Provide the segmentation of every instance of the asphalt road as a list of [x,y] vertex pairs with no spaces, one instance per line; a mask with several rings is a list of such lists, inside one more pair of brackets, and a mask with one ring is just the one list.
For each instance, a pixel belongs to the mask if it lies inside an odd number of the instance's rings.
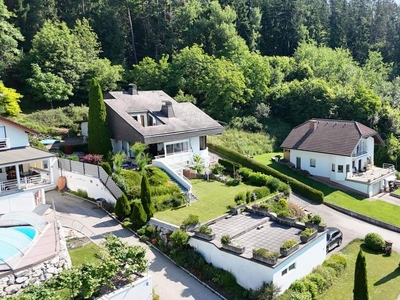
[[[148,248],[146,256],[149,261],[149,272],[152,276],[153,286],[156,292],[162,300],[196,299],[197,300],[218,300],[222,299],[212,292],[175,265],[155,250],[150,248],[145,244],[140,242],[131,232],[121,226],[101,209],[88,202],[68,195],[63,196],[57,191],[46,192],[46,200],[48,204],[52,204],[53,199],[58,214],[61,218],[62,223],[77,229],[87,234],[92,234],[92,240],[96,243],[100,243],[104,235],[112,233],[131,245],[140,245]],[[54,212],[48,210],[45,217],[50,219],[54,218]]]
[[289,200],[295,203],[314,214],[317,214],[321,216],[326,224],[331,227],[338,227],[343,233],[343,242],[341,247],[337,248],[329,253],[335,253],[339,251],[352,240],[356,238],[364,238],[367,233],[374,232],[379,234],[386,240],[393,240],[393,250],[400,253],[400,234],[371,224],[351,217],[322,204],[315,204],[297,195],[292,194]]

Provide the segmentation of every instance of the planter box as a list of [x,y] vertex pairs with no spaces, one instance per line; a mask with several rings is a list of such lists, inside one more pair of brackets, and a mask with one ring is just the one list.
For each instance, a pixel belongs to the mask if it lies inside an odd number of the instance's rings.
[[257,260],[270,265],[275,265],[277,262],[277,258],[272,258],[274,259],[264,257],[264,256],[258,254],[254,254],[253,252],[253,259]]
[[305,227],[308,228],[315,228],[317,230],[318,229],[318,225],[315,224],[311,222],[305,222]]
[[301,235],[300,234],[300,239],[302,243],[306,243],[308,242],[316,237],[318,232],[316,231],[308,237]]
[[267,208],[262,208],[254,206],[252,208],[254,212],[255,213],[259,215],[266,216],[270,215],[269,214],[269,209]]
[[195,236],[205,240],[210,241],[214,239],[215,237],[215,233],[209,234],[203,233],[196,231],[194,233]]
[[298,250],[299,246],[299,243],[298,243],[292,247],[287,249],[281,248],[280,247],[280,252],[282,256],[288,256],[294,252]]
[[239,254],[242,254],[244,252],[245,248],[246,247],[238,247],[231,244],[222,244],[222,248],[229,251]]
[[202,224],[199,223],[195,224],[189,225],[185,227],[182,227],[180,228],[188,232],[192,232],[196,230],[194,229],[196,229]]
[[296,221],[296,218],[294,217],[279,217],[278,215],[278,221],[281,223],[289,225],[293,225]]
[[318,225],[317,228],[318,232],[322,232],[326,230],[327,229],[327,225]]

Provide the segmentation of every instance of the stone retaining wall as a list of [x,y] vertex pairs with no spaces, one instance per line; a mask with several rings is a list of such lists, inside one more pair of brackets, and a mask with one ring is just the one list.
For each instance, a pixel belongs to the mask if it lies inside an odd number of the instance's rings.
[[71,260],[66,245],[65,238],[59,223],[58,224],[58,228],[60,239],[60,251],[53,258],[29,267],[25,269],[14,272],[13,271],[7,272],[3,275],[0,274],[0,297],[7,297],[16,295],[22,292],[25,287],[32,284],[39,284],[47,280],[53,276],[61,273],[65,269],[69,269],[71,266]]

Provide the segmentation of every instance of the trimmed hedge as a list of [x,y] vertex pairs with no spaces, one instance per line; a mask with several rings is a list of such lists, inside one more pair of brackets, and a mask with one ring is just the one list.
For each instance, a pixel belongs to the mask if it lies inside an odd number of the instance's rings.
[[221,165],[225,168],[224,171],[229,174],[233,174],[235,169],[235,172],[241,168],[241,165],[232,161],[226,159],[220,158],[218,161],[219,164]]
[[320,191],[309,186],[293,178],[283,174],[279,172],[272,168],[255,161],[237,152],[222,146],[209,143],[208,144],[209,149],[222,155],[231,160],[233,160],[238,163],[245,167],[249,168],[256,172],[260,172],[265,174],[270,175],[286,183],[289,182],[291,187],[293,191],[309,199],[318,203],[322,203],[324,199],[324,194]]

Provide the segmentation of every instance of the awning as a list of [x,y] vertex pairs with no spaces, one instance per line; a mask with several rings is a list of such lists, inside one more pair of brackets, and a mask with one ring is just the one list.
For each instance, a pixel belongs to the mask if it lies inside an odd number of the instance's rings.
[[38,160],[43,160],[52,157],[56,157],[56,154],[52,153],[42,150],[30,147],[22,148],[0,151],[0,166],[6,166]]

